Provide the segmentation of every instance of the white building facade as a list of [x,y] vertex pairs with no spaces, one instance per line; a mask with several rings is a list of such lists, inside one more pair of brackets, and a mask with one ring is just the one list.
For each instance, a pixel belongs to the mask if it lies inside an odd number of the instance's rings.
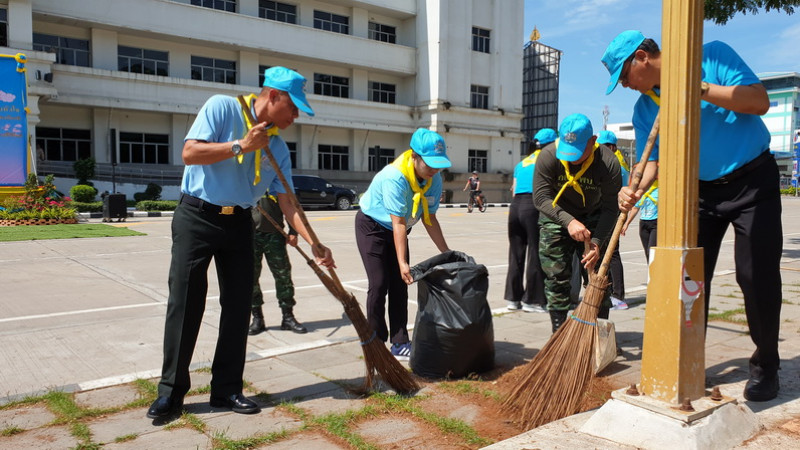
[[97,188],[103,190],[114,161],[119,191],[130,195],[151,180],[165,187],[164,198],[176,197],[183,165],[181,154],[183,140],[202,104],[213,94],[237,95],[258,92],[264,68],[280,65],[294,69],[308,78],[307,93],[316,117],[300,116],[293,126],[281,133],[293,151],[296,173],[315,173],[337,182],[365,187],[376,171],[407,149],[412,132],[422,126],[444,135],[455,174],[476,170],[486,173],[506,173],[514,169],[521,138],[523,0],[288,0],[284,2],[257,0],[0,0],[1,53],[28,55],[29,119],[32,140],[41,148],[40,174],[56,172],[57,177],[71,174],[73,161],[91,156],[97,161]]

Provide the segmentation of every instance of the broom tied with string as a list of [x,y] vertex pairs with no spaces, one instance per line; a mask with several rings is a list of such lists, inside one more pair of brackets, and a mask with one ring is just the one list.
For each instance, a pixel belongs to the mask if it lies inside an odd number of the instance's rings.
[[[590,268],[589,282],[582,302],[529,363],[505,375],[501,384],[511,386],[502,407],[513,419],[529,429],[578,413],[583,397],[594,375],[594,348],[597,335],[597,320],[599,309],[609,283],[607,273],[611,257],[618,243],[621,230],[629,213],[623,210],[619,215],[603,259],[597,274]],[[631,188],[636,191],[643,175],[643,169],[655,143],[659,128],[659,118],[657,114],[640,160],[632,174]]]
[[[419,390],[419,386],[412,376],[389,351],[370,326],[356,298],[344,288],[334,269],[329,266],[327,275],[298,245],[296,248],[306,260],[309,265],[332,295],[343,305],[345,313],[353,324],[361,341],[361,347],[364,355],[366,367],[366,375],[363,390],[369,390],[373,384],[373,378],[376,373],[398,393],[406,394]],[[310,238],[312,247],[320,249],[322,245],[307,219],[305,212],[299,202],[271,152],[268,146],[263,150],[286,192],[288,198],[296,210],[299,218],[306,229]],[[238,100],[252,123],[257,123],[243,97],[238,95]],[[285,230],[279,226],[259,206],[259,211],[272,222],[274,226],[286,236]]]

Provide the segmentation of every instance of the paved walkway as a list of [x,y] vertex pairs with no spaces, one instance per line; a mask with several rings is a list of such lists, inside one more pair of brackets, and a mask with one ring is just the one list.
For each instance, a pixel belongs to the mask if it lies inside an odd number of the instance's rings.
[[[209,362],[213,354],[219,316],[218,291],[212,266],[207,309],[193,361],[193,394],[186,398],[187,416],[167,426],[156,426],[144,416],[160,371],[170,245],[170,218],[132,218],[112,226],[127,226],[148,235],[136,237],[0,243],[0,406],[0,441],[0,448],[90,448],[99,445],[110,448],[240,448],[265,446],[283,448],[476,448],[496,442],[494,448],[616,448],[614,443],[587,436],[578,431],[589,412],[524,433],[504,443],[497,440],[517,433],[485,429],[483,411],[452,383],[431,383],[411,402],[392,403],[389,397],[360,398],[351,391],[363,381],[364,364],[355,332],[339,305],[293,251],[298,317],[311,331],[303,336],[279,329],[279,308],[266,305],[268,332],[248,339],[247,392],[265,407],[261,414],[248,417],[208,407]],[[720,385],[724,395],[736,398],[756,413],[764,432],[740,448],[797,448],[800,432],[800,261],[800,200],[788,197],[784,202],[784,230],[782,342],[781,394],[773,401],[759,404],[744,401],[740,395],[747,376],[747,359],[754,348],[742,324],[717,320],[709,325],[706,349],[707,385]],[[439,218],[451,247],[471,254],[490,271],[489,305],[495,310],[496,365],[504,370],[528,361],[550,336],[548,315],[506,311],[502,296],[507,263],[506,208],[490,208],[483,214],[456,208],[440,211]],[[611,312],[622,354],[604,373],[613,384],[621,386],[638,381],[643,327],[646,267],[635,227],[621,245],[630,310]],[[342,281],[363,303],[366,287],[364,271],[353,243],[353,212],[312,211],[309,216],[322,241],[333,249]],[[741,295],[733,277],[732,234],[725,242],[714,282],[713,313],[741,309]],[[431,257],[436,250],[423,230],[410,234],[412,263]],[[475,433],[442,432],[436,426],[448,417]],[[479,392],[491,392],[492,380],[468,384]],[[261,279],[268,299],[275,290],[267,273]],[[416,305],[412,302],[408,316],[415,317]],[[416,287],[410,287],[410,298],[416,299]]]

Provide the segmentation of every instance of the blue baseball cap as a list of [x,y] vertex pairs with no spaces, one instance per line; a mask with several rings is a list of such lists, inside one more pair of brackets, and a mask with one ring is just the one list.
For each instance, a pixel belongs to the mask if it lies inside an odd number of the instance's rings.
[[298,73],[290,69],[279,66],[275,66],[265,70],[263,87],[268,87],[287,92],[295,106],[309,115],[313,117],[314,113],[306,98],[305,91],[306,79]]
[[617,145],[617,138],[615,134],[611,131],[607,130],[601,130],[598,135],[597,143],[602,144],[610,144]]
[[423,161],[430,167],[436,169],[442,169],[451,167],[451,163],[446,153],[446,145],[442,136],[435,132],[424,128],[419,128],[413,134],[410,142],[410,146],[413,151],[422,157]]
[[536,133],[534,137],[538,142],[542,146],[554,141],[559,137],[556,131],[550,128],[542,128]]
[[582,114],[572,114],[564,119],[559,128],[559,138],[556,144],[556,157],[560,160],[571,162],[579,160],[584,152],[588,142],[593,137],[593,130],[592,125],[588,117]]
[[611,75],[608,87],[607,88],[606,95],[610,94],[616,87],[618,83],[624,63],[636,50],[645,39],[644,35],[640,31],[632,30],[627,30],[617,35],[608,46],[601,59],[602,62]]

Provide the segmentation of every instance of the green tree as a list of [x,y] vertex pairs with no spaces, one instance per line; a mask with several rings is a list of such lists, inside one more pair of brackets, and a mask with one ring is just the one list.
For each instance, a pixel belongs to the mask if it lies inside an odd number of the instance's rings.
[[87,185],[92,186],[93,184],[87,180],[95,176],[95,171],[96,163],[94,157],[88,157],[90,158],[81,159],[74,162],[73,167],[76,177],[78,181],[77,184],[82,185]]
[[789,14],[793,14],[796,7],[800,6],[800,0],[705,0],[705,19],[713,21],[718,24],[724,24],[736,14],[740,12],[744,14],[756,14],[761,8],[767,12],[771,10],[781,10]]

